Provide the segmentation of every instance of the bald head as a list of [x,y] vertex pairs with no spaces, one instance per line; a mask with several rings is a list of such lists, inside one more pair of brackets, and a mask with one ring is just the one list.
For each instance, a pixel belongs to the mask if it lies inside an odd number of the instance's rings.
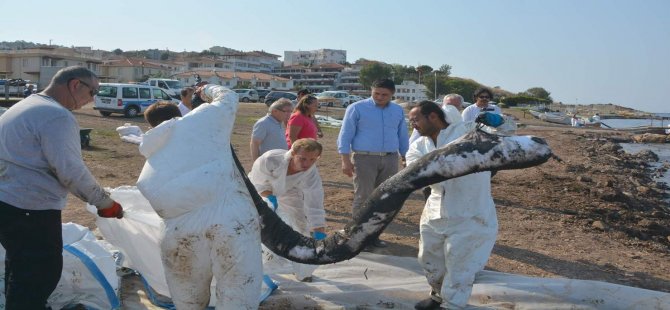
[[443,105],[450,105],[456,107],[459,111],[463,109],[462,105],[463,101],[463,97],[457,94],[449,94],[444,97],[443,101]]

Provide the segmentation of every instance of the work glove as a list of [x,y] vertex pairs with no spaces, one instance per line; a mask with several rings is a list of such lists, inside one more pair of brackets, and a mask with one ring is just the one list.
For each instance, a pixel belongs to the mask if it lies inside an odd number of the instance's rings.
[[312,237],[316,240],[321,240],[326,238],[327,236],[327,234],[319,231],[315,231],[313,232],[312,233]]
[[274,195],[268,195],[267,197],[263,197],[268,201],[269,201],[274,212],[278,207],[278,201],[276,196]]
[[111,207],[110,207],[103,209],[98,209],[97,213],[99,217],[110,218],[115,218],[119,219],[123,218],[123,209],[121,205],[118,202],[114,201]]
[[493,127],[497,127],[501,126],[504,122],[504,120],[502,116],[498,114],[494,113],[485,112],[481,112],[477,117],[475,121],[475,122],[480,123],[487,126]]

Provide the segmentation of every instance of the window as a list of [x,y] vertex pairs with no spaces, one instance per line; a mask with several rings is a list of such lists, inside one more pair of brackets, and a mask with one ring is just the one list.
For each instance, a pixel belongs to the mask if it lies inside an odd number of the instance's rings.
[[113,86],[100,86],[97,96],[101,97],[105,97],[116,98],[117,94],[117,87]]
[[151,90],[148,88],[139,88],[139,92],[140,98],[145,99],[151,99]]
[[131,87],[123,87],[122,90],[122,94],[123,98],[134,98],[134,99],[138,98],[138,92],[137,88]]
[[155,89],[151,90],[153,91],[154,98],[164,100],[171,100],[171,98],[167,93],[160,89]]

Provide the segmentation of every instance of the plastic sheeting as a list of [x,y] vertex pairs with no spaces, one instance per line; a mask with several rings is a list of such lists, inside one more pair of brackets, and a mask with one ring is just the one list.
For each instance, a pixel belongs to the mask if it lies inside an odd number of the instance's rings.
[[[289,264],[264,271],[280,283],[279,289],[261,304],[260,309],[386,309],[413,309],[416,302],[427,297],[430,289],[416,258],[381,255],[363,252],[353,259],[335,264],[322,266],[314,272],[314,282],[310,283],[296,281]],[[537,278],[482,270],[477,276],[469,304],[492,309],[670,309],[670,294],[602,282],[556,278]],[[135,187],[121,187],[111,191],[114,199],[124,205],[125,217],[120,220],[99,218],[97,224],[107,241],[120,248],[125,256],[124,265],[140,271],[154,289],[162,295],[169,296],[162,271],[158,239],[162,223],[158,216]],[[143,306],[133,307],[123,306],[129,309],[147,309]]]
[[[274,274],[273,278],[280,282],[279,289],[262,304],[261,309],[414,309],[414,304],[420,300],[427,298],[430,290],[422,271],[415,258],[380,255],[364,252],[351,260],[331,265],[323,266],[316,270],[313,283],[296,282],[290,274]],[[602,282],[559,278],[538,278],[488,271],[478,273],[467,309],[638,309],[670,309],[670,294]]]
[[[92,309],[117,309],[121,306],[118,299],[119,279],[116,273],[116,265],[114,254],[104,242],[96,239],[94,235],[85,227],[72,223],[62,225],[64,247],[63,256],[63,269],[60,280],[56,288],[47,301],[52,309],[58,309],[79,304],[86,306]],[[4,282],[4,270],[5,250],[0,245],[0,309],[5,309]]]

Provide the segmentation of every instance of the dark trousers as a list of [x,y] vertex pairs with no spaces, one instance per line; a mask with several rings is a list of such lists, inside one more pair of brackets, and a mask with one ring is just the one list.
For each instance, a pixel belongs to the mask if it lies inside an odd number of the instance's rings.
[[0,243],[6,249],[5,266],[5,286],[6,310],[19,310],[46,309],[46,303],[48,298],[55,289],[59,281],[63,267],[62,244],[61,210],[51,210],[37,211],[20,209],[0,201]]

